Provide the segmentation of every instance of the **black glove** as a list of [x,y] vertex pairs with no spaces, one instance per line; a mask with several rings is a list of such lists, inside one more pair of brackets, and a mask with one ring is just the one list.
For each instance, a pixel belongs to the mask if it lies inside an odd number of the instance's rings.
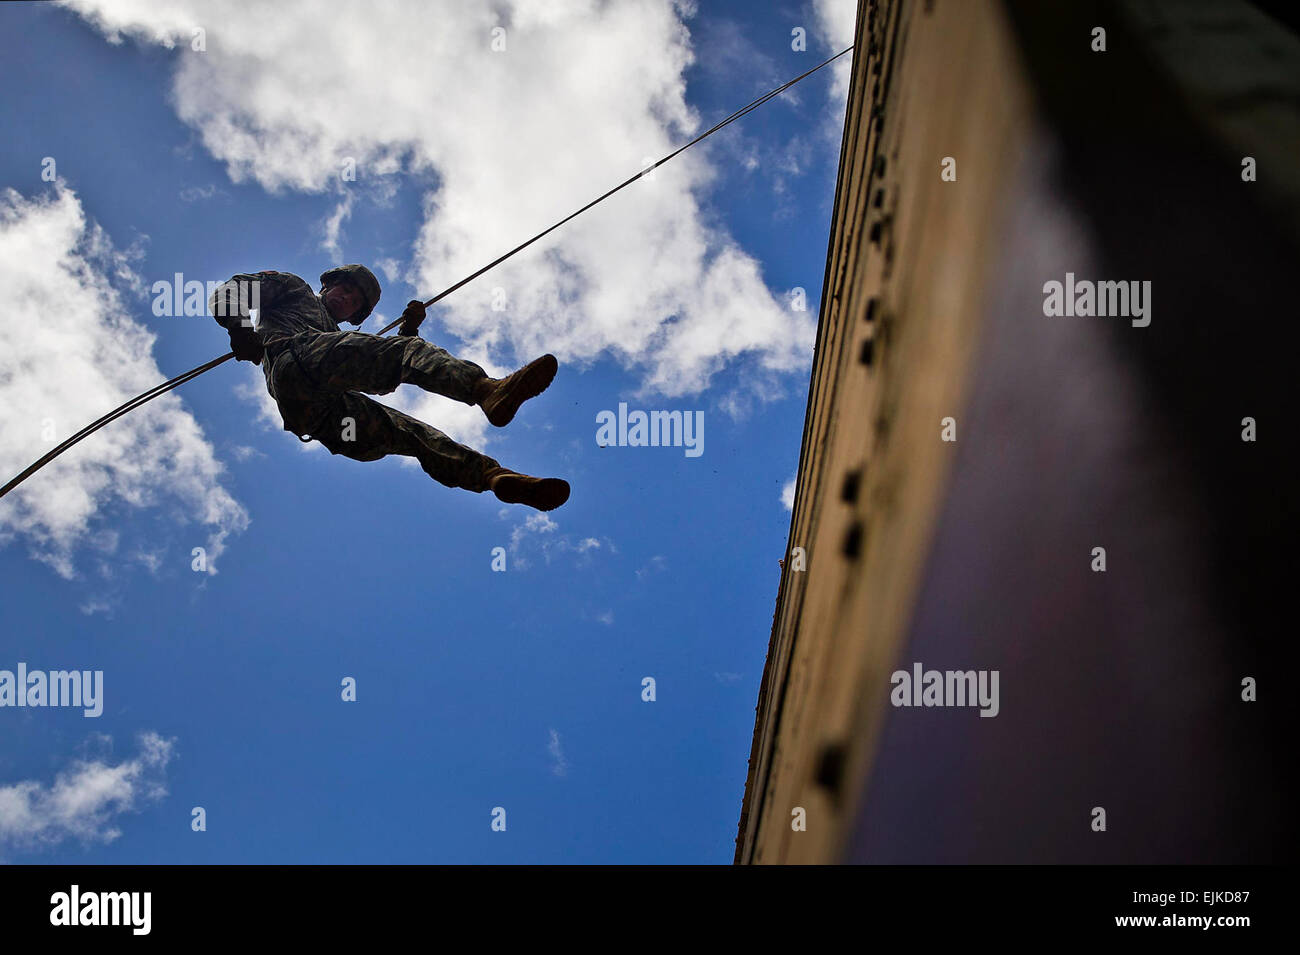
[[255,329],[251,327],[240,325],[236,325],[228,329],[232,350],[239,361],[249,361],[260,366],[264,356],[264,347]]
[[399,335],[406,336],[414,336],[418,334],[418,330],[426,315],[426,307],[422,301],[412,300],[406,307],[401,316],[402,323],[399,330]]

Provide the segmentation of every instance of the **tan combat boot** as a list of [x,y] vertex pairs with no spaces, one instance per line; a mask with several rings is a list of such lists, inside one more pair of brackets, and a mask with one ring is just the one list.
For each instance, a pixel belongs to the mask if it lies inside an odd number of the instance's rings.
[[504,427],[512,420],[523,401],[541,394],[553,380],[558,370],[557,358],[547,353],[505,378],[494,382],[491,387],[477,403],[482,407],[490,423],[498,427]]
[[503,467],[495,467],[487,471],[484,476],[487,486],[501,502],[525,504],[541,511],[550,511],[564,504],[570,496],[570,487],[567,481],[556,478],[538,478],[518,473]]

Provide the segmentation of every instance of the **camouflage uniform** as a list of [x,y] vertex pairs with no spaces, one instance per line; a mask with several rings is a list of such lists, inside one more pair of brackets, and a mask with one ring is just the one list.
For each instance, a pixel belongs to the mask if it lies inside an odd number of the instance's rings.
[[[255,274],[237,274],[214,293],[208,305],[219,324],[227,328],[242,321],[239,314],[223,315],[219,304],[228,289],[257,283],[259,313],[256,329],[266,350],[262,363],[269,393],[276,400],[287,431],[317,440],[331,452],[360,461],[376,460],[392,453],[415,457],[427,474],[444,485],[479,492],[487,489],[483,474],[499,462],[459,443],[425,423],[358,393],[389,394],[403,381],[473,406],[474,386],[488,375],[479,365],[459,359],[416,336],[386,337],[339,329],[322,302],[302,278],[288,273],[266,271]],[[247,315],[247,296],[241,298],[241,313]]]

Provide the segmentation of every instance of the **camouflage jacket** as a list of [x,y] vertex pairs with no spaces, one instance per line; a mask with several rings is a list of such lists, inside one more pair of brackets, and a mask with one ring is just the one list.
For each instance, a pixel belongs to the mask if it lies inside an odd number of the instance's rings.
[[266,350],[262,365],[270,393],[275,396],[272,377],[276,358],[285,350],[293,336],[315,332],[337,332],[341,329],[329,314],[323,302],[303,279],[294,274],[275,271],[262,271],[255,274],[245,273],[237,274],[216,289],[208,301],[210,312],[221,326],[228,329],[246,319],[251,308],[257,310],[256,329]]
[[336,332],[341,329],[330,316],[323,303],[306,282],[297,275],[274,271],[264,271],[254,274],[237,274],[216,289],[209,302],[209,308],[218,323],[227,329],[246,318],[250,309],[258,310],[257,331],[264,344],[270,346],[280,339],[304,332]]

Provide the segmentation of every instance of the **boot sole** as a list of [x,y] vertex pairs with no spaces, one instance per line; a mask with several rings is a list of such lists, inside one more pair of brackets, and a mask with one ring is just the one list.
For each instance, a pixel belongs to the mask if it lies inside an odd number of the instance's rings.
[[498,479],[492,489],[497,498],[505,503],[524,504],[542,511],[552,510],[564,504],[570,496],[570,487],[567,481],[555,478],[535,479],[506,475]]
[[558,371],[558,362],[553,355],[544,355],[524,368],[520,377],[508,391],[489,404],[485,403],[483,407],[490,423],[497,427],[503,427],[510,423],[523,402],[539,395],[548,388]]

